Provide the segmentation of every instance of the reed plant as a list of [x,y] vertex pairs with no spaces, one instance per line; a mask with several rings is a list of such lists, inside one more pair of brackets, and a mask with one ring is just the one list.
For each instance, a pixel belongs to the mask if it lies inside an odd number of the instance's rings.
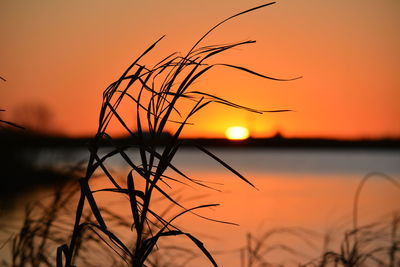
[[[55,189],[54,193],[50,199],[51,204],[40,201],[34,201],[26,206],[25,211],[25,215],[22,222],[22,225],[17,233],[11,236],[10,240],[7,241],[10,243],[11,260],[9,263],[3,262],[1,266],[10,266],[14,267],[21,266],[54,266],[54,262],[55,258],[50,256],[57,245],[65,239],[66,230],[70,228],[66,217],[69,213],[67,204],[75,193],[77,188],[65,184]],[[9,225],[7,228],[11,228]]]
[[[319,242],[318,234],[313,231],[293,227],[272,229],[263,233],[249,234],[248,233],[245,244],[240,250],[240,267],[285,266],[318,267],[328,267],[332,266],[343,267],[360,267],[369,266],[392,267],[399,266],[400,262],[400,214],[393,214],[390,218],[387,217],[378,222],[360,226],[355,229],[346,230],[343,234],[333,233],[328,233],[322,236],[322,246]],[[295,246],[286,240],[288,236],[294,237],[298,240]],[[274,235],[287,241],[280,242],[272,239]],[[315,255],[309,255],[304,252],[311,249],[315,251]],[[274,253],[280,257],[274,259]],[[332,244],[332,239],[336,239],[335,244]]]
[[[171,162],[183,143],[179,138],[184,128],[190,123],[193,116],[211,104],[218,104],[255,113],[272,112],[281,112],[286,110],[259,110],[243,106],[209,93],[192,89],[194,83],[217,66],[234,69],[259,77],[272,80],[282,80],[264,75],[244,67],[225,63],[209,63],[210,59],[231,49],[254,43],[256,41],[246,41],[229,44],[201,46],[202,41],[216,28],[230,20],[273,4],[270,2],[244,11],[229,17],[213,27],[202,36],[186,54],[172,53],[151,67],[142,63],[143,57],[154,50],[163,37],[152,44],[127,68],[123,75],[104,90],[97,132],[88,145],[90,153],[85,175],[79,180],[80,188],[80,197],[77,205],[74,225],[69,242],[57,247],[57,266],[72,267],[81,247],[82,237],[89,230],[94,232],[117,254],[121,261],[130,266],[150,266],[149,256],[156,250],[160,240],[172,236],[183,236],[188,238],[215,267],[217,263],[201,241],[192,234],[181,230],[174,223],[176,219],[188,213],[194,214],[208,220],[214,220],[199,215],[198,210],[216,206],[219,204],[208,204],[191,207],[186,207],[173,196],[174,183],[187,184],[210,188],[208,184],[188,176]],[[129,206],[132,243],[128,244],[114,232],[110,230],[109,223],[105,218],[104,211],[99,205],[96,196],[102,192],[110,192],[126,196]],[[130,169],[123,185],[112,173],[107,165],[108,159],[120,156]],[[182,210],[169,219],[151,208],[156,194]],[[219,163],[248,185],[254,186],[249,180],[207,149],[193,143],[195,147]],[[120,126],[126,134],[138,141],[134,143],[117,144],[109,132],[109,127]],[[91,181],[94,175],[100,172],[108,179],[110,186],[95,190],[91,188]],[[166,131],[172,131],[172,134],[163,148],[158,146]],[[83,215],[86,205],[94,221],[86,221]],[[100,151],[100,146],[105,143],[112,149],[104,155]],[[129,113],[122,112],[121,106],[129,106]],[[134,118],[135,122],[133,126],[128,124],[129,118]],[[137,156],[132,156],[131,151],[138,151]],[[189,104],[191,108],[185,109],[181,107]],[[221,223],[229,223],[215,220]]]

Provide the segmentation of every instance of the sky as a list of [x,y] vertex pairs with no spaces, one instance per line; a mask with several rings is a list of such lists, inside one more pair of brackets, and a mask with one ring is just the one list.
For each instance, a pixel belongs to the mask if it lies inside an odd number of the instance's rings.
[[[243,66],[264,74],[279,78],[303,77],[294,81],[279,82],[262,79],[234,70],[218,68],[203,77],[193,88],[209,92],[241,104],[260,109],[291,109],[291,112],[258,115],[216,105],[212,106],[194,118],[191,125],[184,130],[183,137],[223,137],[226,129],[232,126],[246,126],[253,137],[270,137],[278,132],[288,137],[367,138],[400,137],[400,65],[400,0],[374,0],[334,1],[310,0],[282,0],[273,5],[242,16],[225,24],[214,32],[205,40],[204,45],[256,40],[255,44],[232,50],[214,60]],[[0,108],[7,111],[1,113],[2,118],[18,122],[26,106],[41,106],[49,115],[40,123],[50,131],[72,136],[92,135],[96,132],[102,92],[110,83],[117,79],[136,57],[161,36],[167,35],[153,52],[141,62],[148,65],[175,51],[185,52],[212,26],[233,14],[267,2],[255,0],[173,0],[145,1],[123,0],[73,0],[69,1],[39,0],[0,0],[0,74],[7,82],[0,81]]]

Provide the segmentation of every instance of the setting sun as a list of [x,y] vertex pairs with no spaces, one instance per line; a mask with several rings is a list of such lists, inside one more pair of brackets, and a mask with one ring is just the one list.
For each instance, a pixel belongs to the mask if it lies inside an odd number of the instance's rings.
[[233,126],[235,127],[230,127],[226,130],[225,134],[228,139],[233,140],[243,140],[248,138],[249,136],[249,131],[247,128],[240,126]]

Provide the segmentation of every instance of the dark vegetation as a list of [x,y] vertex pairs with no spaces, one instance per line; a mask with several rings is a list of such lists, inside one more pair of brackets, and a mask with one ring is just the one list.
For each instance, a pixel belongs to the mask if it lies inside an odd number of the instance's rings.
[[[39,186],[48,185],[53,185],[55,180],[60,183],[64,183],[72,178],[76,177],[76,169],[72,168],[64,169],[58,169],[49,167],[38,166],[34,164],[33,156],[43,148],[37,140],[48,140],[49,136],[45,135],[32,126],[31,121],[38,125],[45,122],[48,116],[46,109],[41,106],[23,110],[21,108],[18,115],[26,117],[22,124],[0,119],[0,168],[1,166],[0,179],[1,184],[0,191],[0,205],[3,202],[9,202],[9,198],[22,193],[26,190]],[[4,78],[0,77],[2,81],[7,82]],[[30,147],[32,153],[27,153]],[[1,113],[6,111],[0,108]]]
[[[296,149],[370,149],[396,150],[400,150],[400,140],[392,138],[376,139],[341,140],[321,138],[285,138],[278,134],[276,136],[268,138],[249,138],[245,140],[236,140],[234,141],[223,138],[179,138],[182,142],[182,146],[190,146],[193,142],[206,147],[247,147],[251,148]],[[33,149],[50,148],[59,149],[76,147],[80,148],[86,145],[91,138],[85,137],[73,138],[54,135],[50,135],[27,134],[26,132],[8,131],[0,131],[0,138],[7,146],[21,146]],[[142,142],[148,145],[152,142],[150,133],[144,131],[142,141],[137,136],[138,132],[133,136],[113,138],[114,143],[120,145],[128,143],[134,145],[138,145]],[[164,146],[172,139],[172,135],[168,132],[164,132],[157,141],[156,146]],[[104,140],[100,140],[99,146],[105,147],[110,144]]]
[[78,166],[72,166],[69,168],[57,168],[53,166],[41,166],[35,163],[36,155],[40,153],[45,147],[40,145],[35,140],[39,139],[47,141],[48,137],[41,136],[32,134],[22,129],[11,126],[12,128],[7,127],[0,130],[0,145],[1,149],[0,158],[0,164],[1,168],[0,179],[2,185],[0,188],[0,202],[7,201],[8,198],[24,192],[38,186],[51,185],[56,181],[59,183],[63,183],[75,178],[77,178],[77,172]]

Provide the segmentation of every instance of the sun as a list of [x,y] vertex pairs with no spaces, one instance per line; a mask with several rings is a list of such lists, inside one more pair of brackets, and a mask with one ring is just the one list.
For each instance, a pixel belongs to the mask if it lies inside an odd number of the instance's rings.
[[233,126],[235,127],[230,127],[226,129],[225,134],[226,138],[230,140],[243,140],[248,138],[249,136],[249,131],[246,127],[240,126]]

